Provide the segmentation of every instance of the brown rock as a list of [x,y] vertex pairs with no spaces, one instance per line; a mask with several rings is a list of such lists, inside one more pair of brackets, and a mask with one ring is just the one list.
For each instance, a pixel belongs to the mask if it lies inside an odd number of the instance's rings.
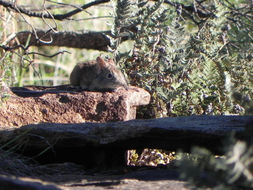
[[148,104],[150,100],[150,96],[148,92],[142,89],[136,87],[132,87],[128,90],[120,89],[115,92],[97,92],[79,91],[67,85],[62,86],[52,87],[46,87],[30,86],[21,88],[15,87],[11,88],[12,93],[5,101],[1,102],[0,121],[0,126],[5,127],[16,126],[20,126],[28,124],[45,122],[62,123],[98,122],[121,121],[127,121],[125,120],[135,119],[136,115],[136,107],[140,105],[144,105]]

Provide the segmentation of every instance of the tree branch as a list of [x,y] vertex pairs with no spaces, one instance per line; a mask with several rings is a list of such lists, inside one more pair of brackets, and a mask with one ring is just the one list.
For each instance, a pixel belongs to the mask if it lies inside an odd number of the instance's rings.
[[60,54],[69,53],[70,55],[70,52],[65,50],[61,51],[60,51],[51,55],[47,55],[42,53],[36,52],[30,52],[25,54],[28,55],[36,55],[34,54],[38,55],[50,58],[52,58]]
[[[211,12],[207,10],[206,10],[203,6],[201,11],[201,9],[194,6],[193,5],[187,6],[181,3],[178,3],[172,2],[168,0],[164,0],[164,4],[165,3],[176,8],[176,9],[181,8],[182,8],[182,12],[189,17],[189,12],[190,14],[194,14],[198,15],[199,18],[208,18],[214,16],[216,15]],[[198,3],[201,4],[201,2]],[[191,17],[190,19],[192,19]]]
[[[32,32],[28,31],[24,31],[17,33],[15,37],[6,44],[3,44],[0,48],[4,49],[8,51],[15,49],[22,48],[26,50],[29,46],[59,46],[75,48],[81,48],[98,50],[107,51],[110,44],[110,40],[107,35],[111,35],[110,31],[100,32],[83,32],[79,33],[75,32],[55,32],[53,28],[47,31],[41,30],[37,30]],[[96,0],[92,2],[85,4],[81,7],[69,12],[65,14],[38,13],[30,11],[22,7],[19,7],[15,4],[4,0],[0,0],[0,5],[13,10],[20,13],[33,17],[48,18],[50,19],[61,20],[68,18],[94,5],[108,2],[111,0]],[[202,11],[193,6],[186,6],[182,4],[170,2],[169,0],[165,0],[164,3],[168,4],[177,8],[181,7],[183,13],[192,16],[189,14],[194,13],[201,17],[209,17],[211,13],[206,10]],[[133,25],[130,30],[136,31]],[[128,39],[124,37],[123,41]],[[29,38],[29,43],[26,42]]]
[[4,6],[3,7],[11,9],[15,11],[16,12],[24,14],[31,17],[37,17],[51,19],[59,20],[63,20],[72,16],[92,6],[108,2],[111,0],[96,0],[92,2],[85,4],[79,8],[76,9],[65,14],[57,14],[41,13],[33,12],[26,9],[18,6],[14,3],[5,1],[6,0],[0,0],[0,5]]
[[[111,1],[109,0],[96,0],[94,1],[83,5],[79,8],[77,8],[67,13],[63,14],[57,14],[41,13],[33,12],[24,8],[20,7],[15,4],[11,2],[8,2],[4,0],[0,0],[0,5],[4,6],[5,8],[9,8],[15,11],[26,15],[32,17],[37,17],[51,19],[59,20],[63,20],[68,18],[92,6],[104,3]],[[185,11],[186,11],[190,13],[195,13],[201,18],[206,18],[212,16],[214,16],[214,14],[210,12],[204,12],[207,10],[201,10],[192,5],[193,6],[187,6],[183,4],[179,3],[175,3],[168,0],[165,0],[164,3],[165,3],[172,6],[176,8],[181,7],[185,13]]]
[[[107,35],[110,35],[110,31],[98,32],[69,32],[71,31],[58,32],[56,33],[52,31],[37,30],[36,35],[32,32],[28,31],[24,31],[17,33],[15,37],[8,43],[9,47],[5,46],[4,50],[12,50],[27,45],[27,39],[31,38],[30,39],[28,46],[56,46],[76,48],[81,48],[98,50],[107,51],[110,44],[110,40]],[[43,42],[48,42],[46,41],[50,41],[50,43],[45,43]],[[38,38],[35,37],[37,36]],[[37,39],[39,38],[40,40]]]

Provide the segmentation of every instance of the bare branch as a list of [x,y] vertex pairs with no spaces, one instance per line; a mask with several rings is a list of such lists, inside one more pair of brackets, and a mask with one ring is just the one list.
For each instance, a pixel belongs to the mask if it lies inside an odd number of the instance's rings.
[[[187,15],[188,17],[192,14],[196,14],[199,16],[197,17],[204,18],[215,17],[214,13],[211,12],[207,10],[202,6],[202,9],[198,8],[193,5],[191,5],[187,6],[181,3],[178,3],[172,2],[168,0],[164,0],[164,4],[165,3],[174,7],[178,9],[179,7],[182,8],[183,13]],[[200,4],[205,1],[201,1],[203,2],[198,2],[198,4]],[[190,19],[192,19],[191,17]]]
[[0,48],[4,49],[6,51],[10,51],[20,48],[24,50],[27,50],[27,47],[25,47],[22,45],[16,45],[12,46],[0,45]]
[[0,0],[0,5],[4,6],[3,7],[11,9],[19,13],[21,13],[31,17],[37,17],[51,19],[59,20],[63,20],[68,18],[92,6],[108,2],[111,0],[96,0],[92,2],[85,4],[79,8],[75,9],[74,10],[69,12],[65,14],[56,14],[42,13],[33,12],[24,8],[20,7],[15,4],[11,2],[8,2],[4,0]]
[[[72,4],[65,3],[61,2],[58,2],[50,0],[45,0],[48,2],[52,3],[57,4],[59,8],[62,7],[67,7],[65,6],[72,7],[77,9],[81,9],[80,6]],[[53,8],[51,4],[50,9],[52,7]],[[49,7],[46,8],[49,9]]]
[[[106,35],[110,35],[110,31],[98,32],[68,32],[70,31],[58,32],[56,33],[52,31],[37,30],[36,35],[32,32],[28,31],[24,31],[17,33],[15,37],[10,40],[8,44],[10,46],[0,46],[2,48],[6,50],[12,50],[20,47],[24,49],[26,44],[29,48],[29,46],[58,46],[62,47],[81,48],[98,50],[107,51],[108,47],[110,44],[110,40],[108,36]],[[27,40],[30,35],[30,40],[28,44],[27,45]],[[44,43],[44,41],[50,41],[51,39],[51,43]],[[37,39],[39,38],[40,40]]]
[[42,53],[36,52],[30,52],[25,54],[28,55],[32,55],[30,54],[34,55],[37,54],[35,55],[45,56],[43,57],[53,58],[53,57],[58,55],[61,54],[67,53],[72,54],[68,51],[65,50],[61,51],[60,51],[56,53],[51,55],[47,55]]

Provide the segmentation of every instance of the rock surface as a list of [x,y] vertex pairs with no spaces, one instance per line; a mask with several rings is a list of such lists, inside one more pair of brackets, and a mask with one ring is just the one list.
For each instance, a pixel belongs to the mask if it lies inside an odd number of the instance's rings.
[[[68,161],[82,164],[88,167],[92,167],[96,166],[103,167],[116,167],[126,165],[126,158],[125,154],[126,150],[148,148],[154,148],[174,151],[180,149],[186,151],[190,151],[191,147],[195,145],[205,147],[216,153],[221,153],[221,146],[225,138],[231,131],[240,132],[244,131],[245,126],[248,122],[253,121],[253,116],[203,116],[197,116],[140,120],[134,120],[121,122],[101,123],[60,124],[54,123],[35,124],[24,126],[20,128],[11,130],[0,130],[0,138],[2,144],[10,144],[10,146],[22,145],[22,152],[28,156],[33,157],[43,152],[40,161],[45,162],[64,162]],[[8,142],[13,142],[12,145]]]
[[130,87],[130,90],[120,89],[115,92],[97,92],[79,91],[67,85],[51,87],[39,87],[33,86],[18,88],[20,87],[15,87],[11,88],[10,96],[1,102],[0,113],[0,127],[9,127],[20,126],[35,123],[51,122],[54,123],[70,123],[93,122],[124,121],[136,118],[136,107],[140,105],[144,105],[148,104],[150,100],[150,96],[148,92],[142,89],[135,87]]
[[181,190],[186,189],[184,186],[186,182],[179,180],[179,172],[174,166],[144,167],[124,167],[114,170],[104,170],[100,171],[95,169],[87,170],[81,165],[69,162],[49,164],[45,164],[41,165],[30,158],[24,157],[19,154],[7,152],[0,150],[0,189],[3,190],[78,190],[103,190],[110,189],[115,190],[138,189],[153,190],[160,189]]
[[104,190],[108,189],[115,190],[138,189],[149,190],[188,190],[185,182],[178,179],[178,174],[176,171],[169,169],[163,169],[157,168],[150,169],[144,168],[140,168],[140,170],[128,171],[124,172],[120,171],[110,171],[93,174],[92,173],[87,175],[84,171],[82,175],[81,173],[73,173],[67,172],[62,175],[62,172],[58,172],[57,175],[50,175],[46,174],[43,176],[35,176],[18,178],[4,177],[0,177],[0,184],[1,190]]
[[30,180],[23,180],[15,178],[7,177],[0,176],[0,184],[1,190],[59,190],[61,189],[53,185],[43,185],[43,184],[39,182],[35,182]]
[[[26,146],[31,146],[44,148],[48,146],[47,143],[50,142],[56,146],[61,148],[86,147],[94,147],[105,146],[125,149],[152,148],[159,148],[173,150],[179,148],[184,149],[188,149],[195,144],[200,146],[205,145],[212,150],[217,149],[212,145],[219,143],[217,140],[221,140],[232,131],[239,132],[244,131],[244,127],[248,122],[253,121],[253,116],[212,116],[202,115],[200,116],[192,116],[143,120],[134,120],[118,122],[102,123],[87,123],[69,124],[53,123],[33,124],[24,126],[20,128],[6,131],[2,129],[0,132],[1,139],[11,139],[20,135],[28,136],[30,143]],[[53,142],[58,139],[56,144]],[[45,143],[45,138],[47,142]]]

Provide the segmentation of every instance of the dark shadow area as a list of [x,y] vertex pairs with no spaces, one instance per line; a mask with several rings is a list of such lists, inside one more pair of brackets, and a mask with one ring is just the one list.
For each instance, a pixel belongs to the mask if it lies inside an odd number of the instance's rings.
[[[16,95],[22,97],[39,97],[45,94],[50,94],[67,93],[76,93],[84,91],[91,91],[87,89],[81,89],[80,87],[76,86],[76,87],[69,85],[60,85],[58,86],[33,86],[15,87],[10,87],[10,90]],[[113,92],[113,90],[109,89],[98,89],[93,92]]]
[[27,181],[16,179],[9,178],[5,176],[0,176],[0,184],[1,190],[61,190],[61,188],[59,188],[53,185],[49,185],[41,183],[42,182],[32,181]]
[[[162,165],[156,167],[140,166],[127,166],[126,162],[122,163],[124,158],[117,158],[119,154],[112,149],[110,155],[103,155],[105,150],[99,149],[82,150],[80,149],[78,154],[69,155],[76,163],[70,162],[52,162],[55,160],[45,159],[48,153],[43,156],[44,160],[40,160],[37,158],[26,156],[16,153],[1,151],[0,162],[0,175],[23,177],[38,179],[59,184],[72,182],[71,186],[89,186],[93,185],[98,186],[106,186],[119,184],[121,180],[128,179],[132,179],[146,181],[172,180],[176,180],[180,181],[178,171],[173,167]],[[90,183],[88,185],[82,182],[83,180]],[[59,157],[68,155],[69,154],[59,155]],[[106,154],[111,151],[106,150]],[[65,160],[68,158],[64,158],[61,160]],[[120,159],[121,163],[117,163]],[[86,166],[90,164],[90,168]],[[109,165],[104,166],[105,163]]]
[[[166,128],[167,124],[164,119],[157,119],[159,122],[156,126],[153,122],[152,129],[132,131],[130,129],[138,129],[137,120],[131,121],[111,123],[81,123],[72,125],[57,123],[46,123],[35,125],[27,125],[13,131],[1,131],[2,135],[0,147],[5,147],[5,151],[10,150],[15,150],[16,154],[10,154],[0,153],[0,174],[26,177],[39,179],[60,184],[64,184],[69,183],[69,186],[76,187],[80,186],[85,188],[92,186],[110,187],[116,185],[122,185],[121,181],[131,179],[144,182],[142,183],[158,182],[166,180],[181,182],[179,178],[179,174],[176,168],[168,166],[148,167],[133,167],[127,166],[127,158],[126,151],[132,149],[155,148],[172,151],[180,149],[185,152],[190,151],[192,146],[200,146],[205,147],[217,153],[221,152],[222,142],[228,133],[219,134],[215,135],[213,126],[214,120],[210,124],[208,132],[203,132],[205,126],[206,116],[203,123],[200,127],[187,126],[181,130],[177,126],[182,121],[177,119],[176,127]],[[252,121],[252,117],[248,117],[238,121],[237,117],[229,117],[230,121],[227,128],[237,129],[238,134],[242,133],[245,123]],[[68,101],[64,96],[61,101]],[[148,127],[145,119],[144,127]],[[222,121],[228,118],[222,116]],[[247,128],[251,128],[252,124],[251,122]],[[243,121],[242,125],[239,121]],[[130,130],[126,130],[128,126]],[[121,138],[113,138],[119,136]],[[120,133],[125,130],[125,133]],[[224,126],[219,124],[222,128]],[[212,119],[218,119],[217,117]]]
[[42,86],[34,86],[16,87],[10,87],[10,90],[16,95],[22,97],[39,97],[45,94],[49,94],[66,93],[75,93],[83,91],[83,90],[77,87],[73,87],[70,85],[62,85],[58,86],[54,86],[50,87]]
[[[119,184],[121,180],[128,179],[132,179],[146,181],[173,180],[179,180],[178,173],[175,168],[171,168],[166,166],[149,167],[133,166],[127,166],[127,157],[126,155],[127,149],[118,148],[98,147],[85,148],[83,147],[61,148],[57,147],[57,144],[46,150],[44,148],[40,149],[33,149],[29,144],[28,140],[26,145],[22,145],[23,141],[28,139],[25,138],[23,139],[17,139],[17,142],[12,142],[7,146],[5,142],[0,144],[1,147],[5,146],[4,150],[0,150],[0,175],[32,178],[55,183],[60,184],[70,183],[74,186],[107,186]],[[82,182],[83,180],[87,182],[88,184]]]

